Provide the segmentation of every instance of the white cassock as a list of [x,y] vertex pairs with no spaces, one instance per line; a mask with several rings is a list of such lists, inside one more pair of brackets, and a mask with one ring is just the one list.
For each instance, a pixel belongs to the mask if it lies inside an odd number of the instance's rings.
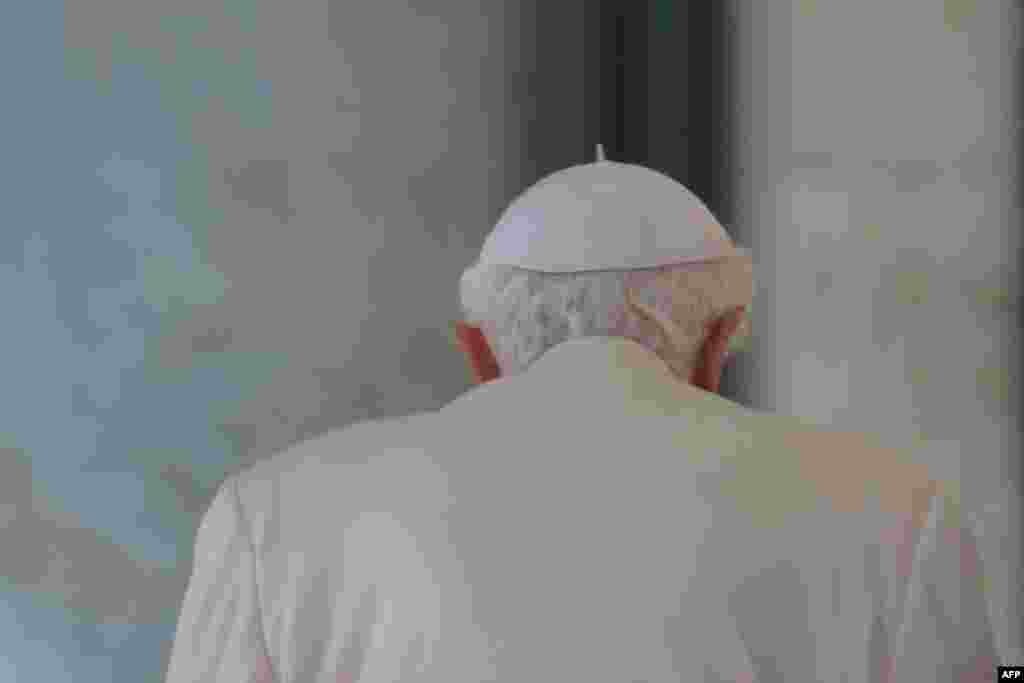
[[525,373],[477,387],[435,413],[361,424],[305,442],[226,481],[199,529],[193,577],[183,604],[168,683],[388,683],[395,682],[468,683],[668,683],[707,681],[898,683],[990,680],[999,661],[987,615],[983,575],[972,535],[961,515],[954,487],[934,479],[914,454],[859,436],[759,412],[677,381],[658,358],[630,340],[590,338],[565,342],[550,350]]

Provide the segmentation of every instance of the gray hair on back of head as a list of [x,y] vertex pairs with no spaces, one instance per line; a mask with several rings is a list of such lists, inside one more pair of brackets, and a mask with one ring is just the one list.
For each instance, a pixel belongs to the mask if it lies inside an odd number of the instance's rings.
[[[737,255],[715,261],[638,270],[615,270],[569,273],[545,273],[508,266],[470,266],[460,279],[461,306],[467,323],[479,325],[491,345],[503,375],[512,375],[523,371],[547,350],[566,340],[584,337],[620,337],[634,340],[657,354],[679,377],[688,378],[695,367],[709,324],[731,309],[751,304],[754,290],[753,269],[749,255],[741,251]],[[749,316],[745,316],[735,339],[742,340],[750,335]]]

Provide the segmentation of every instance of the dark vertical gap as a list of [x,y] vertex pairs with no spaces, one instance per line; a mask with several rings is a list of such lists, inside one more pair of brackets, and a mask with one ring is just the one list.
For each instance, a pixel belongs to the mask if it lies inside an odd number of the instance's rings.
[[613,142],[616,160],[626,161],[627,121],[627,102],[628,98],[627,87],[627,68],[626,17],[618,6],[613,13],[613,28],[614,62],[613,71],[614,75],[615,123]]
[[620,53],[622,49],[620,38],[620,19],[618,7],[621,3],[617,0],[598,0],[599,14],[597,21],[599,48],[599,56],[596,66],[598,75],[596,80],[599,84],[599,108],[600,125],[598,142],[602,144],[609,158],[615,160],[621,160],[623,128],[621,121],[623,106],[621,100]]
[[646,16],[637,19],[645,24],[644,50],[645,58],[644,111],[646,147],[643,156],[649,166],[680,181],[704,201],[730,232],[735,213],[733,206],[733,132],[735,43],[729,1],[706,2],[702,0],[653,0],[647,3],[636,3],[646,8]]
[[522,105],[519,109],[523,134],[522,142],[526,160],[514,194],[519,193],[544,176],[565,167],[589,161],[589,157],[583,157],[590,127],[597,126],[589,106],[595,86],[589,75],[591,69],[591,52],[597,48],[588,30],[592,19],[586,0],[562,0],[557,3],[525,0],[519,5],[522,21],[522,35],[524,59],[511,80]]
[[631,163],[646,163],[648,155],[649,51],[647,47],[649,28],[649,3],[624,0],[599,0],[600,17],[597,22],[600,45],[600,56],[597,62],[600,83],[601,121],[598,142],[602,143],[610,160]]
[[583,141],[584,145],[577,163],[587,163],[593,161],[597,143],[601,143],[605,119],[603,98],[605,93],[602,64],[603,59],[602,22],[603,15],[601,2],[585,2],[581,8],[584,34],[584,71],[583,75],[585,96],[583,126],[584,130]]
[[690,2],[673,0],[654,0],[648,22],[649,27],[647,45],[648,67],[647,132],[647,165],[690,187],[692,186],[689,147],[690,116],[689,105],[691,94],[687,65],[690,61],[687,49],[687,28]]
[[732,46],[726,2],[706,2],[694,1],[686,3],[685,22],[678,37],[686,44],[687,100],[686,110],[688,142],[686,185],[700,197],[727,228],[731,226],[733,216],[731,175],[733,166],[731,156],[732,92]]
[[624,91],[627,104],[625,119],[626,123],[625,156],[629,162],[649,165],[649,112],[651,103],[650,80],[650,55],[648,47],[650,35],[650,2],[630,2],[624,21],[624,49],[626,60]]

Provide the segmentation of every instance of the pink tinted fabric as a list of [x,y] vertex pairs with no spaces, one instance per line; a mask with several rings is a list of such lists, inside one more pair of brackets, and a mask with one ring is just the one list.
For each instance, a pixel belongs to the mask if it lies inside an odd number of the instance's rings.
[[958,548],[960,556],[960,569],[963,577],[974,577],[978,576],[979,570],[979,562],[978,551],[974,537],[970,534],[965,533],[962,529],[957,528],[945,529],[944,536],[947,543],[954,545]]
[[879,683],[895,683],[894,678],[894,661],[892,656],[886,655],[879,662]]
[[664,267],[632,271],[625,273],[624,282],[627,288],[634,289],[642,289],[647,287],[652,283],[663,273],[668,269]]
[[265,656],[260,656],[257,660],[253,675],[253,683],[275,683],[271,664],[269,658]]
[[628,318],[624,308],[621,308],[612,314],[610,326],[609,327],[611,336],[625,336],[626,334],[627,322]]
[[688,210],[688,221],[693,225],[700,225],[709,221],[709,216],[707,211],[702,206],[694,205]]
[[996,669],[998,664],[991,656],[985,655],[975,657],[969,670],[960,678],[960,683],[988,683],[995,680]]
[[897,571],[900,577],[906,579],[912,574],[915,549],[920,530],[912,516],[907,516],[893,525],[883,530],[881,537],[883,543],[893,549],[895,553],[895,559]]

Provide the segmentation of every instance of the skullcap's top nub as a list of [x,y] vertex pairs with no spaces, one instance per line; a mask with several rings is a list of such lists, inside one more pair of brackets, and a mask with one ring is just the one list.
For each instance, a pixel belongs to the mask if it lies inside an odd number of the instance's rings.
[[511,203],[484,244],[478,262],[480,266],[504,265],[551,273],[652,268],[667,265],[708,261],[732,255],[738,252],[727,233],[710,211],[690,190],[666,175],[642,166],[608,161],[600,144],[596,148],[597,162],[567,168],[544,177]]

